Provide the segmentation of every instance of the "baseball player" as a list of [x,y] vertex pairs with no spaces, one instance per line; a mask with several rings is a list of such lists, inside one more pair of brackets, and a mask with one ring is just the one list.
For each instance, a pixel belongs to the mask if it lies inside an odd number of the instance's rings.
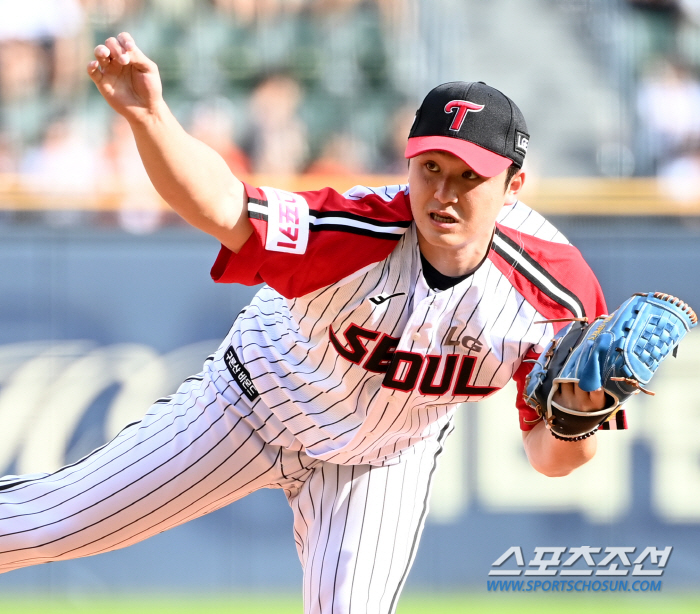
[[[448,83],[431,90],[419,109],[407,143],[408,185],[353,189],[343,196],[330,188],[298,194],[240,183],[217,154],[185,133],[163,101],[157,68],[125,33],[98,46],[87,71],[108,103],[129,121],[147,171],[160,194],[185,220],[217,238],[223,245],[211,273],[217,283],[265,284],[236,320],[217,352],[171,396],[157,400],[141,421],[128,425],[115,439],[74,464],[51,474],[7,477],[0,480],[0,572],[45,562],[93,555],[129,545],[228,504],[260,488],[282,488],[294,513],[293,533],[304,572],[305,612],[393,612],[413,561],[428,510],[431,482],[459,404],[477,402],[515,379],[521,392],[532,362],[564,323],[551,320],[591,317],[605,312],[604,299],[595,277],[578,252],[551,224],[518,200],[529,136],[522,114],[510,98],[482,83]],[[567,474],[594,456],[595,436],[568,442],[552,436],[536,412],[519,399],[517,403],[526,452],[535,469],[552,476]],[[558,393],[558,402],[579,412],[601,409],[604,395],[567,384]]]

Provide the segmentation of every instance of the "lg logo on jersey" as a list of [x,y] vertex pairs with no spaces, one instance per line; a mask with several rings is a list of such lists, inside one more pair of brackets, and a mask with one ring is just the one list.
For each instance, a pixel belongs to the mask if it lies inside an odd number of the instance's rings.
[[459,346],[460,344],[466,349],[473,352],[478,353],[483,349],[483,344],[475,338],[470,336],[465,336],[459,339],[459,337],[455,338],[457,327],[451,327],[448,332],[447,339],[445,344],[451,346]]
[[[481,386],[474,386],[470,384],[477,361],[477,357],[456,354],[440,355],[424,355],[419,353],[397,350],[399,339],[377,331],[365,329],[355,324],[350,324],[343,333],[343,343],[329,326],[329,336],[331,343],[340,356],[370,372],[385,374],[382,385],[387,388],[407,392],[417,388],[423,395],[486,396],[496,391],[497,387]],[[377,341],[371,352],[366,345],[371,341]],[[441,370],[443,375],[437,377]]]

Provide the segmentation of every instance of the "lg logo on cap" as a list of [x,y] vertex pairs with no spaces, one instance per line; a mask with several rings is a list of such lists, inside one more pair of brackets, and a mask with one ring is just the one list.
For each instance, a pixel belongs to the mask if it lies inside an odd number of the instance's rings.
[[524,133],[517,131],[516,134],[516,140],[515,149],[526,155],[528,149],[529,141],[529,136]]
[[459,131],[468,112],[479,112],[484,109],[485,105],[480,105],[469,101],[459,100],[452,100],[445,107],[445,113],[450,114],[456,109],[457,110],[449,129],[453,131]]

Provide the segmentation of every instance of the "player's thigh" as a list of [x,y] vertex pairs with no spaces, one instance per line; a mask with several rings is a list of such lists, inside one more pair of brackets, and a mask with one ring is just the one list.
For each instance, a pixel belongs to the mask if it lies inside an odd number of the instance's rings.
[[42,562],[90,555],[126,546],[223,506],[259,488],[274,485],[279,475],[279,448],[266,444],[244,417],[245,412],[236,411],[222,399],[214,385],[207,378],[185,382],[169,401],[153,405],[142,420],[125,428],[114,440],[78,462],[38,479],[23,477],[0,481],[0,571]]
[[304,601],[306,614],[331,612],[356,613],[393,613],[413,561],[428,510],[428,498],[438,458],[442,450],[442,445],[451,427],[447,427],[437,440],[419,444],[407,454],[401,463],[385,467],[363,466],[343,466],[323,462],[317,466],[297,496],[290,500],[294,514],[295,539],[304,570]]

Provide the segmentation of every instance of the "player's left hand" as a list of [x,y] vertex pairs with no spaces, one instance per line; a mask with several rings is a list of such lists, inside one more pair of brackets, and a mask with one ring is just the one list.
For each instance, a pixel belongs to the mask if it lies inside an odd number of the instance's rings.
[[652,393],[645,388],[664,359],[676,349],[678,344],[691,328],[697,326],[697,315],[686,303],[668,294],[657,292],[634,294],[609,316],[600,316],[590,323],[575,320],[557,334],[534,365],[526,381],[525,401],[545,420],[547,426],[556,438],[577,441],[590,436],[632,395],[641,392]]
[[562,383],[556,392],[553,396],[553,401],[558,404],[569,409],[586,412],[602,410],[606,403],[605,394],[602,388],[591,392],[584,391],[576,383]]

